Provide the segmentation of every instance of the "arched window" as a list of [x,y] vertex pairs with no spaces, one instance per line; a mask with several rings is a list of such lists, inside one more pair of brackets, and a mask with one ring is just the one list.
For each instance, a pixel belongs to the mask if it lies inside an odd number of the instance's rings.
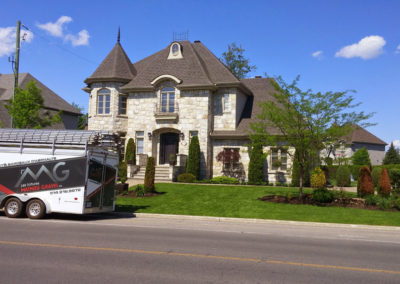
[[102,89],[98,91],[97,100],[97,114],[109,114],[110,112],[110,99],[111,93],[109,89]]
[[175,89],[172,87],[166,87],[161,90],[161,112],[174,112],[175,110]]

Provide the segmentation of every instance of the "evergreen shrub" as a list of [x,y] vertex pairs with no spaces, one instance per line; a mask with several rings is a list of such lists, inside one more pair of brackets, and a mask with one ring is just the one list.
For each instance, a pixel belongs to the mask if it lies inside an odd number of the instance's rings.
[[377,166],[374,166],[371,173],[372,179],[375,187],[378,187],[382,168]]
[[315,202],[322,203],[330,203],[332,202],[334,198],[334,194],[330,191],[326,189],[322,188],[314,189],[312,197]]
[[324,172],[320,169],[322,168],[317,167],[312,171],[311,176],[310,182],[312,188],[324,188],[326,184],[326,180]]
[[127,163],[125,161],[121,161],[123,162],[120,162],[118,170],[118,175],[120,179],[121,183],[125,183],[127,179]]
[[392,185],[394,189],[398,192],[400,191],[400,168],[392,168],[390,169],[389,170],[389,175],[391,182]]
[[248,184],[258,184],[264,182],[264,176],[263,169],[265,157],[265,155],[263,152],[263,146],[261,142],[257,141],[253,141],[252,146],[252,148],[250,154],[250,158],[248,176]]
[[362,166],[359,173],[357,187],[357,192],[359,196],[364,197],[370,194],[374,194],[374,185],[372,180],[371,173],[369,167],[365,166]]
[[127,143],[127,145],[125,155],[125,162],[126,160],[128,164],[132,164],[135,165],[136,163],[136,148],[135,143],[133,138],[130,138]]
[[336,172],[336,178],[337,186],[342,187],[348,187],[351,185],[350,170],[347,166],[339,166]]
[[155,161],[154,157],[149,157],[147,160],[145,175],[144,182],[144,190],[146,193],[149,192],[155,192],[155,183],[154,185],[155,177]]
[[190,142],[189,149],[189,151],[187,163],[187,167],[186,172],[194,175],[196,179],[200,179],[200,147],[199,143],[198,136],[193,136]]
[[391,191],[391,185],[388,173],[386,169],[387,168],[382,168],[379,180],[379,185],[378,190],[379,188],[379,194],[386,197],[390,195]]
[[355,165],[363,166],[364,165],[369,165],[371,164],[369,155],[368,150],[365,147],[358,149],[353,155],[351,159],[352,159],[352,164]]
[[194,175],[190,173],[185,173],[178,175],[177,180],[179,182],[189,183],[193,183],[195,180],[196,179]]

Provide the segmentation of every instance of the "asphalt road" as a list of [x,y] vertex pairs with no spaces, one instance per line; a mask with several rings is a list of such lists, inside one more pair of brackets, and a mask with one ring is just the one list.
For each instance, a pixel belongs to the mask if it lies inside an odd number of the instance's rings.
[[250,223],[232,221],[220,222],[209,220],[188,220],[135,217],[129,214],[90,216],[53,215],[44,220],[8,219],[0,211],[0,283],[206,283],[400,283],[400,229],[348,226],[327,226],[315,224],[283,223],[276,222]]

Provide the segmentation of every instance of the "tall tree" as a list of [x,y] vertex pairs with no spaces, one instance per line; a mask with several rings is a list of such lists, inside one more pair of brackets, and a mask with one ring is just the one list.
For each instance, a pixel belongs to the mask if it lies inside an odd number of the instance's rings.
[[228,51],[227,51],[222,54],[222,58],[220,59],[237,78],[245,78],[248,73],[256,69],[256,65],[250,65],[249,63],[249,59],[247,59],[244,55],[245,48],[244,50],[241,45],[237,46],[236,43],[231,43],[228,47]]
[[187,163],[187,167],[186,172],[192,174],[196,177],[197,181],[200,177],[200,147],[199,143],[198,136],[193,136],[193,137],[190,142],[189,149],[189,153]]
[[[88,113],[87,113],[80,116],[79,115],[78,124],[78,129],[80,130],[84,130],[87,123],[88,117]],[[78,105],[77,103],[73,102],[72,101],[71,105],[78,110],[79,110],[79,112],[83,113],[84,109],[84,107]]]
[[251,146],[250,157],[248,175],[248,180],[249,184],[260,184],[265,181],[264,180],[264,176],[263,167],[266,156],[267,155],[263,153],[263,146],[261,141],[259,141],[255,140],[252,144]]
[[384,165],[391,164],[400,164],[400,156],[399,152],[395,149],[393,142],[392,142],[388,150],[385,155],[383,162]]
[[44,111],[44,100],[41,94],[41,90],[36,85],[35,81],[31,80],[32,81],[28,82],[25,89],[18,88],[15,94],[14,99],[10,99],[5,106],[8,110],[9,114],[13,117],[13,126],[16,128],[32,128],[39,129],[48,126],[52,125],[54,123],[61,122],[61,118],[59,114],[52,115],[49,111]]
[[259,120],[251,125],[253,132],[251,139],[262,137],[266,145],[273,145],[277,146],[282,145],[290,146],[296,149],[296,156],[292,151],[288,151],[288,154],[297,161],[299,172],[299,196],[302,200],[303,181],[304,173],[306,172],[310,158],[318,160],[319,152],[324,148],[326,143],[332,143],[350,132],[353,124],[370,125],[367,123],[359,123],[373,116],[362,112],[349,111],[360,104],[354,104],[354,98],[348,94],[348,91],[340,92],[327,92],[323,93],[319,92],[315,93],[310,90],[302,91],[297,85],[299,77],[289,84],[284,81],[280,76],[275,79],[271,81],[275,88],[275,92],[271,94],[274,99],[260,103],[261,112],[258,116]]

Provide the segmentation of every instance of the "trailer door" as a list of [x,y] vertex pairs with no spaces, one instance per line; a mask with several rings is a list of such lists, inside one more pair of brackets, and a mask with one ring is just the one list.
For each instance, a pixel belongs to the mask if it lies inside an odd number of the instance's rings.
[[113,206],[115,188],[116,170],[112,167],[106,166],[104,167],[105,173],[105,177],[103,186],[102,199],[102,207],[108,207]]

